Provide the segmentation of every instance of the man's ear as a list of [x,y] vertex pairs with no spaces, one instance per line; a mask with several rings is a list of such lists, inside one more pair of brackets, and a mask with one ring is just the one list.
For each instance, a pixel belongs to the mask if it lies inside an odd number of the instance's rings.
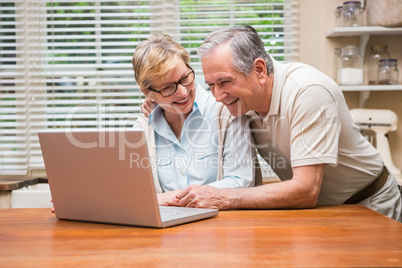
[[258,58],[254,60],[254,72],[255,72],[257,77],[260,81],[260,83],[265,83],[267,76],[267,67],[265,62],[262,58]]

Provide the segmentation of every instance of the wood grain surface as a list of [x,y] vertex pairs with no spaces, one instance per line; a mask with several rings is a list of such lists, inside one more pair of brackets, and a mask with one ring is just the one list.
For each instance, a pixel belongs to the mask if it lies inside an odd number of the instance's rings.
[[0,209],[0,267],[193,267],[285,267],[402,267],[402,224],[360,205],[340,205],[301,210],[255,210],[221,211],[217,217],[165,229],[157,229],[59,220],[47,209]]

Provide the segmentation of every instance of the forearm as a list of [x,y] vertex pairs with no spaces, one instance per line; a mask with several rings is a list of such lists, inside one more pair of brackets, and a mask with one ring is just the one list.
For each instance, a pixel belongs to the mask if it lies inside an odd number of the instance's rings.
[[229,209],[276,209],[299,208],[310,208],[316,206],[317,194],[313,191],[309,191],[303,187],[299,186],[297,181],[290,180],[281,182],[273,183],[251,188],[237,189],[229,189],[227,201],[230,201]]
[[321,186],[322,178],[324,169],[324,165],[316,165],[314,166],[306,166],[293,169],[293,176],[292,180],[268,184],[261,186],[249,188],[223,189],[219,189],[206,185],[202,186],[198,185],[192,185],[179,192],[176,196],[179,200],[180,206],[199,207],[206,208],[217,208],[222,210],[235,209],[267,209],[306,208],[310,208],[316,205]]

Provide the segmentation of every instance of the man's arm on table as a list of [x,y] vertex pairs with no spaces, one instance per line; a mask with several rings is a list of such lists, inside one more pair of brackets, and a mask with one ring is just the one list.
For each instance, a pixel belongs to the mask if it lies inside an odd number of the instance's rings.
[[146,117],[149,117],[150,114],[157,105],[155,101],[149,98],[146,98],[143,103],[140,107],[143,113]]
[[180,191],[176,196],[180,201],[180,206],[208,208],[217,208],[221,210],[234,209],[264,209],[287,208],[308,208],[315,207],[320,191],[324,170],[324,164],[319,165],[303,166],[293,168],[293,178],[290,180],[276,183],[272,183],[257,187],[232,189],[219,189],[206,185],[202,186],[196,185],[192,185]]

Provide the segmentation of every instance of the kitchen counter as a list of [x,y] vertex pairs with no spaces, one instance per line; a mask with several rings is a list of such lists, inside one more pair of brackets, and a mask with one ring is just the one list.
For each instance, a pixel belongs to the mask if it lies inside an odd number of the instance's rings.
[[47,178],[28,177],[14,176],[9,176],[7,177],[0,177],[0,191],[10,191],[22,188],[26,186],[33,185],[39,183],[46,183],[48,182]]
[[11,195],[13,190],[17,190],[27,186],[36,185],[40,183],[48,183],[48,182],[47,178],[30,177],[24,176],[0,176],[0,208],[11,208],[12,206]]

